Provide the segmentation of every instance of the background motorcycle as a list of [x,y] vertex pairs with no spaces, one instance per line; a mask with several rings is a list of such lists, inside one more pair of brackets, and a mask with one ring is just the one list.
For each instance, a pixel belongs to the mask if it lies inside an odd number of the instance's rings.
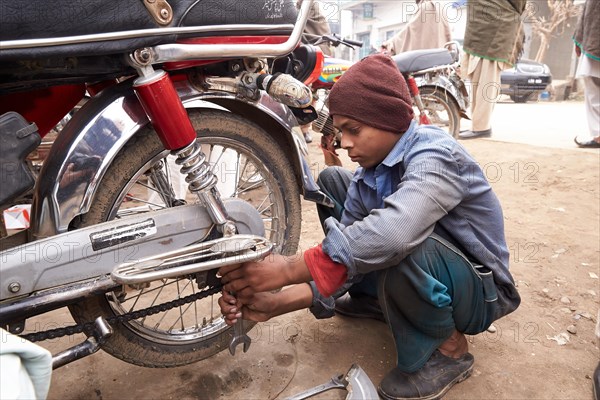
[[420,123],[439,126],[449,132],[456,139],[460,130],[460,118],[470,119],[467,112],[469,105],[469,97],[467,89],[458,72],[460,64],[460,55],[458,42],[448,42],[444,48],[409,51],[393,56],[393,58],[408,84]]
[[[251,1],[236,5],[215,3],[152,1],[118,4],[90,1],[73,6],[64,2],[55,3],[40,1],[1,2],[0,79],[0,208],[31,200],[31,228],[1,239],[0,323],[14,333],[25,333],[25,319],[67,305],[78,325],[25,336],[33,341],[84,332],[89,339],[57,356],[55,368],[101,348],[124,361],[150,367],[171,367],[201,360],[226,348],[234,330],[225,325],[213,295],[221,289],[215,273],[220,266],[266,256],[272,250],[292,255],[298,246],[301,218],[300,196],[328,205],[331,201],[318,190],[308,169],[304,139],[291,130],[297,123],[290,109],[311,105],[310,91],[300,82],[315,79],[320,72],[318,51],[298,45],[311,2],[307,0],[298,14],[294,2]],[[86,96],[87,100],[59,132],[37,176],[25,160],[48,132]],[[294,77],[274,71],[264,73],[266,59],[292,53]],[[180,173],[187,178],[182,188],[175,184]]]
[[[462,80],[457,72],[459,65],[459,57],[458,48],[452,42],[442,49],[432,49],[411,51],[394,56],[393,58],[408,84],[415,110],[415,114],[421,124],[430,124],[439,126],[454,136],[458,136],[461,118],[469,118],[467,111],[469,104],[468,92]],[[318,118],[313,124],[313,130],[329,137],[335,134],[331,118],[326,105],[328,92],[342,75],[354,63],[341,59],[326,57],[322,74],[311,86],[316,93]],[[362,42],[339,38],[336,34],[314,39],[315,45],[321,41],[328,41],[332,46],[336,47],[342,44],[351,48],[362,46]],[[327,147],[327,142],[322,144]]]

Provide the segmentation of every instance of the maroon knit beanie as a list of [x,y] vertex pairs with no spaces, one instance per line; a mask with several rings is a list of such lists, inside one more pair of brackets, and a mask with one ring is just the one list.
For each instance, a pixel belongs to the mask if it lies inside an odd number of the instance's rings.
[[372,127],[395,133],[404,133],[409,127],[414,115],[411,98],[407,84],[391,57],[383,54],[374,54],[364,58],[349,68],[334,85],[329,95],[329,114],[344,116],[363,123]]

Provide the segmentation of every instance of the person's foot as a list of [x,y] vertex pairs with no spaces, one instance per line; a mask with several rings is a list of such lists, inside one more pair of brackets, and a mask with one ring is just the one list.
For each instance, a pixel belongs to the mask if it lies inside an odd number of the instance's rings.
[[600,137],[581,139],[578,137],[574,137],[574,141],[579,147],[584,148],[600,148]]
[[459,358],[463,355],[468,352],[468,342],[465,335],[457,330],[454,330],[453,334],[441,344],[437,349],[445,356],[453,358]]
[[377,299],[369,296],[353,297],[347,294],[335,300],[335,311],[340,314],[345,316],[357,318],[370,318],[385,322],[385,318],[381,308]]
[[384,378],[378,388],[378,393],[383,399],[390,400],[408,399],[423,400],[433,400],[441,398],[452,386],[467,379],[472,373],[474,358],[470,353],[466,353],[457,359],[444,356],[439,350],[436,350],[422,368],[415,372],[411,373],[407,373],[400,371],[397,367],[390,371]]
[[490,127],[490,129],[479,131],[468,130],[460,132],[458,136],[460,140],[461,139],[470,139],[479,138],[490,137],[492,133],[492,129]]

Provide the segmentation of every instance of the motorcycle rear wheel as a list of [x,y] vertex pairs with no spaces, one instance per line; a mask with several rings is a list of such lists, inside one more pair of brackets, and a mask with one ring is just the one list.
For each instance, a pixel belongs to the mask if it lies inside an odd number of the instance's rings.
[[[456,139],[460,131],[460,110],[458,104],[449,96],[447,92],[439,88],[426,86],[418,88],[427,114],[432,124],[445,130]],[[415,110],[416,115],[418,116],[418,110]]]
[[[298,246],[301,223],[301,210],[300,195],[291,164],[271,136],[254,124],[227,111],[190,111],[190,117],[208,160],[216,167],[223,164],[223,157],[236,160],[236,188],[225,188],[226,194],[246,200],[258,209],[265,224],[265,234],[276,246],[276,251],[285,254],[293,254]],[[217,302],[218,294],[159,314],[112,326],[115,332],[102,347],[108,353],[126,362],[147,367],[175,367],[205,359],[227,348],[233,333],[233,328],[227,326],[221,316]],[[178,200],[175,204],[197,202],[197,197],[186,190],[187,184],[182,185],[184,194],[177,186],[172,161],[165,161],[166,152],[153,129],[149,127],[135,135],[121,151],[102,180],[90,210],[81,220],[79,226],[87,226],[115,218],[124,213],[149,211],[167,203],[157,192],[153,183],[156,175],[146,173],[154,166],[171,185]],[[93,321],[99,316],[109,317],[167,302],[202,290],[196,278],[184,277],[153,282],[149,287],[127,287],[123,290],[93,297],[69,308],[78,323]],[[230,165],[218,173],[219,178],[232,171]],[[247,332],[255,324],[245,321],[244,327]]]

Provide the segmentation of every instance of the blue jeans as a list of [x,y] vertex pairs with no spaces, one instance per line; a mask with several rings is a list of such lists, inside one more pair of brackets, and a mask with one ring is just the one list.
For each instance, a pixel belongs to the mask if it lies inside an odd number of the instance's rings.
[[[354,285],[348,292],[354,297],[365,295],[377,297],[393,335],[397,352],[397,367],[405,372],[413,372],[422,367],[432,354],[455,330],[467,334],[475,334],[485,331],[493,321],[497,305],[497,295],[492,273],[484,267],[474,265],[457,249],[439,236],[432,234],[409,255],[396,266],[368,273],[360,283]],[[319,205],[319,214],[322,223],[329,216],[340,219],[347,190],[352,174],[343,168],[331,167],[321,173],[317,182],[323,191],[333,198],[339,208],[329,209]]]

